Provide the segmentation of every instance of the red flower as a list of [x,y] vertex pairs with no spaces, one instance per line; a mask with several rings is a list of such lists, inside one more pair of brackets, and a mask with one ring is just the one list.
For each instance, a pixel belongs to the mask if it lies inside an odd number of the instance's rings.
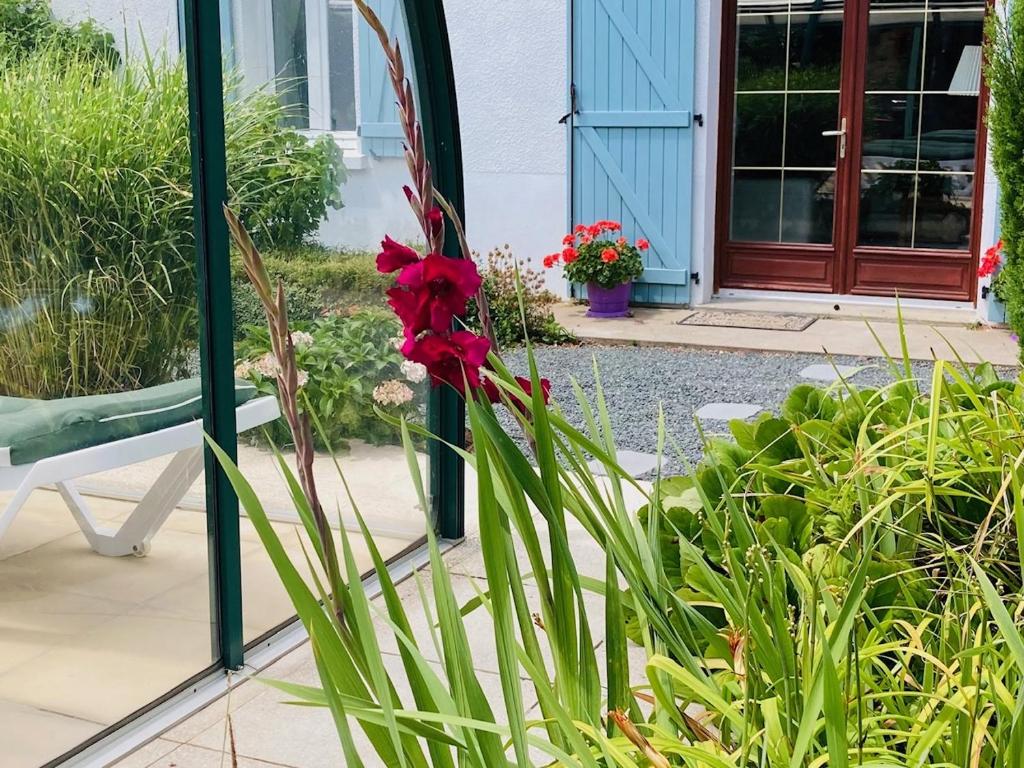
[[601,256],[601,260],[606,263],[613,263],[619,259],[619,254],[617,250],[613,248],[607,248],[602,251]]
[[575,248],[570,246],[564,249],[561,254],[561,258],[565,264],[570,264],[578,258],[578,254]]
[[[501,391],[495,383],[489,378],[484,378],[482,382],[482,390],[490,402],[496,404],[502,402]],[[529,378],[518,376],[514,378],[526,395],[532,397],[532,382]],[[545,405],[549,404],[551,386],[550,381],[543,377],[540,381],[543,400]],[[525,415],[527,408],[519,398],[513,395],[509,395],[512,405]]]
[[549,269],[555,266],[558,263],[559,255],[560,254],[554,253],[548,255],[544,257],[543,262],[543,266]]
[[385,274],[392,273],[404,267],[419,261],[420,257],[418,253],[412,249],[395,241],[388,236],[381,242],[382,252],[378,254],[376,262],[378,271]]
[[490,346],[489,340],[468,331],[459,331],[447,336],[429,334],[417,340],[407,342],[403,351],[408,360],[425,365],[435,387],[445,382],[464,394],[464,382],[468,382],[471,388],[477,388],[481,385],[479,369],[486,359]]
[[587,227],[582,224],[578,224],[574,229],[575,234],[579,235],[587,231]]
[[626,246],[628,241],[625,237],[621,237],[616,241],[618,246]]
[[575,234],[567,234],[563,239],[563,245],[568,246],[572,246],[575,242]]
[[636,242],[636,247],[640,250],[645,251],[649,249],[650,245],[649,241],[644,238],[639,238]]
[[432,253],[425,258],[405,267],[399,275],[397,285],[388,291],[389,303],[405,327],[406,336],[413,338],[424,331],[432,330],[436,333],[443,333],[450,329],[453,317],[464,314],[467,300],[480,288],[481,279],[473,262],[467,260],[449,258]]
[[998,269],[1001,263],[1001,253],[1003,246],[1001,238],[997,243],[986,250],[979,266],[978,273],[978,277],[987,277],[993,275]]
[[593,241],[593,237],[588,233],[585,233],[580,236],[580,243],[583,245],[589,245]]
[[444,223],[444,218],[443,213],[439,207],[434,207],[427,215],[427,221],[431,231],[436,236],[442,231]]

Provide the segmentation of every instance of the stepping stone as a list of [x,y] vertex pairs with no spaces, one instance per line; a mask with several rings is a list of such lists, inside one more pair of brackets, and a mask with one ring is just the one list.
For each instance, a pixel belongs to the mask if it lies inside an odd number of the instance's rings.
[[764,409],[760,405],[743,403],[709,403],[697,410],[695,415],[701,420],[714,421],[729,421],[735,419],[746,419],[754,416]]
[[[654,454],[625,450],[617,451],[618,464],[624,471],[633,477],[638,478],[654,470],[657,466],[658,457]],[[603,464],[596,460],[592,460],[587,464],[593,474],[606,477],[607,473]]]
[[847,379],[860,370],[859,367],[843,365],[834,366],[830,364],[813,364],[801,370],[799,374],[802,378],[825,382],[835,382],[842,378]]

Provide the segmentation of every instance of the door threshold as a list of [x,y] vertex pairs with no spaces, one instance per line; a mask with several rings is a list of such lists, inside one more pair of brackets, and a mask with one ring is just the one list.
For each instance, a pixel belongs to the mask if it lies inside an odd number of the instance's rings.
[[[297,618],[246,651],[244,669],[236,672],[221,669],[212,672],[171,698],[156,706],[127,725],[59,764],[63,768],[108,768],[227,695],[240,685],[252,682],[252,678],[306,642],[309,634]],[[425,543],[388,565],[388,571],[396,584],[408,578],[429,564],[429,550]],[[372,600],[381,594],[379,577],[371,572],[363,581],[367,596]],[[459,542],[441,539],[438,543],[443,555]]]
[[895,321],[899,310],[907,323],[962,325],[978,321],[977,307],[972,303],[926,299],[899,299],[885,297],[739,289],[721,289],[703,306],[740,311],[803,313],[835,318],[855,320],[869,319]]

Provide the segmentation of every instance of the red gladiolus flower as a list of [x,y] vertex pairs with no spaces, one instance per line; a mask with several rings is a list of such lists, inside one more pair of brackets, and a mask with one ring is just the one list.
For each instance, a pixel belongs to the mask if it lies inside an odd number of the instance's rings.
[[555,266],[558,262],[559,254],[550,254],[545,256],[543,260],[543,266],[549,269]]
[[378,271],[384,274],[389,274],[419,261],[421,257],[415,250],[397,242],[388,236],[381,242],[382,252],[378,254],[376,262]]
[[568,246],[572,246],[575,242],[575,234],[567,234],[563,239],[563,245]]
[[443,213],[439,207],[434,207],[427,215],[427,220],[432,233],[436,235],[440,233],[443,227],[444,221]]
[[613,263],[619,259],[619,254],[617,250],[613,248],[607,248],[602,251],[601,256],[601,260],[606,263]]
[[450,329],[453,317],[464,314],[467,300],[480,288],[481,278],[474,263],[463,259],[455,259],[432,253],[425,258],[405,267],[399,275],[397,285],[388,291],[389,303],[405,327],[406,336],[412,338],[427,330],[443,333]]
[[562,261],[566,264],[570,264],[578,258],[578,254],[575,248],[570,246],[566,248],[562,251],[561,256]]
[[636,247],[640,250],[644,251],[649,249],[650,245],[649,240],[641,238],[636,241]]
[[[502,402],[500,389],[490,378],[482,378],[482,391],[491,403],[497,404]],[[514,378],[526,395],[532,397],[532,382],[529,378],[518,376]],[[551,382],[543,377],[540,381],[544,404],[548,405],[550,398]],[[517,396],[509,395],[512,405],[525,415],[527,408]]]
[[434,387],[446,382],[463,394],[465,381],[474,389],[480,387],[481,383],[479,369],[486,359],[490,346],[488,339],[466,331],[459,331],[447,336],[429,334],[415,341],[408,342],[403,352],[408,359],[426,366]]

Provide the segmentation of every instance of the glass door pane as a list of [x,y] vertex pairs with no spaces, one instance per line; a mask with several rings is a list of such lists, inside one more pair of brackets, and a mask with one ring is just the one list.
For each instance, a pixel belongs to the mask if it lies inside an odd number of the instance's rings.
[[916,2],[872,2],[869,10],[862,131],[857,239],[859,245],[905,248],[931,248],[965,251],[969,246],[975,173],[978,110],[985,3],[923,0]]
[[[91,28],[56,19],[45,36],[77,43],[4,53],[5,70],[2,78],[0,216],[0,740],[5,768],[34,768],[55,759],[178,688],[213,665],[209,559],[199,429],[194,423],[201,413],[186,75],[177,47],[177,7],[144,16],[121,3],[93,4],[97,15]],[[31,23],[14,5],[5,23]]]
[[[348,1],[240,3],[235,38],[244,41],[269,24],[276,40],[279,27],[292,33],[304,18],[305,35],[291,38],[296,58],[308,62],[308,77],[293,90],[278,89],[278,102],[241,97],[225,102],[229,136],[234,125],[252,125],[274,150],[259,158],[229,149],[228,172],[232,203],[255,238],[273,278],[284,283],[301,378],[301,407],[314,416],[315,442],[314,476],[325,509],[335,529],[347,529],[363,570],[372,565],[357,525],[355,503],[384,558],[393,558],[422,542],[428,519],[419,505],[396,427],[380,416],[401,417],[425,425],[429,386],[423,367],[403,361],[401,328],[386,301],[394,277],[378,273],[375,259],[385,235],[422,250],[424,240],[401,187],[409,183],[392,91],[379,41]],[[281,419],[252,428],[239,437],[239,466],[255,487],[293,561],[305,567],[304,543],[310,548],[272,450],[277,446],[294,472],[295,450],[285,420]],[[245,511],[241,520],[244,638],[249,644],[291,619],[295,611]],[[271,351],[264,312],[234,253],[234,298],[237,377],[255,384],[263,396],[276,396],[278,363]],[[261,50],[255,47],[240,52],[244,70],[228,78],[239,83],[239,94],[263,92]],[[302,133],[291,130],[282,110],[292,107],[292,93],[304,93],[309,122]],[[401,12],[384,19],[401,43],[410,70],[408,37]],[[415,440],[423,478],[429,478],[425,443]],[[351,491],[351,501],[330,454],[333,449]],[[255,184],[253,174],[266,174],[266,181]]]
[[789,2],[767,3],[740,3],[737,16],[736,65],[730,239],[737,241],[831,244],[832,240],[837,168],[837,140],[834,134],[839,122],[840,72],[844,21],[842,2],[797,3]]

